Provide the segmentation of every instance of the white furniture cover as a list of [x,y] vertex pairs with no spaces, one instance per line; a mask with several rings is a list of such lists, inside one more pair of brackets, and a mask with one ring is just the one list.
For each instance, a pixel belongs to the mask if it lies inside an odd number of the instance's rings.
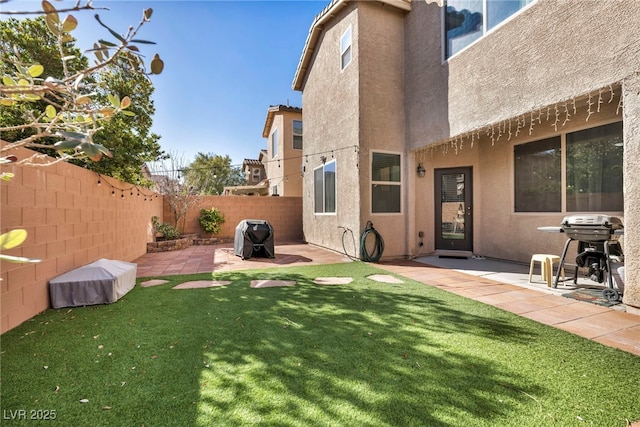
[[104,258],[70,271],[49,281],[50,299],[53,308],[70,307],[100,304],[113,303],[130,291],[135,285],[137,269],[137,264],[115,260],[109,260]]

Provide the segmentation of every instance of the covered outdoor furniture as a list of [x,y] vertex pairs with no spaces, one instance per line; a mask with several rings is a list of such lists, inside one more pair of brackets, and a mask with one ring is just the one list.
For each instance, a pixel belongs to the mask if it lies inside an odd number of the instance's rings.
[[273,228],[269,222],[265,220],[246,219],[242,221],[236,226],[234,244],[234,254],[241,257],[244,260],[256,256],[261,256],[269,258],[275,258],[274,243],[273,237],[274,233]]
[[100,304],[112,303],[118,300],[132,289],[135,285],[137,269],[137,264],[115,260],[109,260],[104,258],[70,271],[49,281],[50,300],[53,308],[71,307]]

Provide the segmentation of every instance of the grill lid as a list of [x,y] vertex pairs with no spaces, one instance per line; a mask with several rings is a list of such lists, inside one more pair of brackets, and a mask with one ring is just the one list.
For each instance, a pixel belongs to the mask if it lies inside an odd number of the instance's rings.
[[577,227],[595,229],[606,229],[613,230],[622,229],[623,227],[622,221],[617,217],[599,214],[589,214],[585,215],[574,215],[563,217],[562,226],[565,230],[569,227]]

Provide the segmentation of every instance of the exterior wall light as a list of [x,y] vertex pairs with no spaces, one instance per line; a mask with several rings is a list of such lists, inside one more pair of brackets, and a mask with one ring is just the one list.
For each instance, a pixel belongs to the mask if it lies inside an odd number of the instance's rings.
[[426,172],[425,168],[423,167],[422,163],[419,163],[418,167],[417,165],[417,170],[416,170],[419,177],[424,177]]

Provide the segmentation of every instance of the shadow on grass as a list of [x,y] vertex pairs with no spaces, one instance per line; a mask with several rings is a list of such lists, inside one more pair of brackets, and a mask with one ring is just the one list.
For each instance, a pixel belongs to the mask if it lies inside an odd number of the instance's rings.
[[[397,285],[376,283],[364,277],[380,271],[361,263],[330,266],[330,275],[355,277],[352,285],[316,287],[312,278],[328,275],[328,266],[170,277],[168,284],[149,288],[137,288],[116,304],[86,308],[51,310],[3,336],[2,408],[57,408],[59,420],[66,425],[211,425],[353,425],[366,426],[431,425],[491,425],[516,421],[521,425],[537,425],[559,411],[541,406],[545,402],[557,400],[558,390],[550,389],[545,378],[535,378],[523,365],[552,362],[538,351],[545,345],[533,323],[501,311],[413,282]],[[232,281],[227,287],[174,291],[170,288],[186,280],[211,279]],[[296,280],[296,287],[252,289],[248,284],[255,278]],[[568,334],[552,331],[553,358],[565,353]]]

